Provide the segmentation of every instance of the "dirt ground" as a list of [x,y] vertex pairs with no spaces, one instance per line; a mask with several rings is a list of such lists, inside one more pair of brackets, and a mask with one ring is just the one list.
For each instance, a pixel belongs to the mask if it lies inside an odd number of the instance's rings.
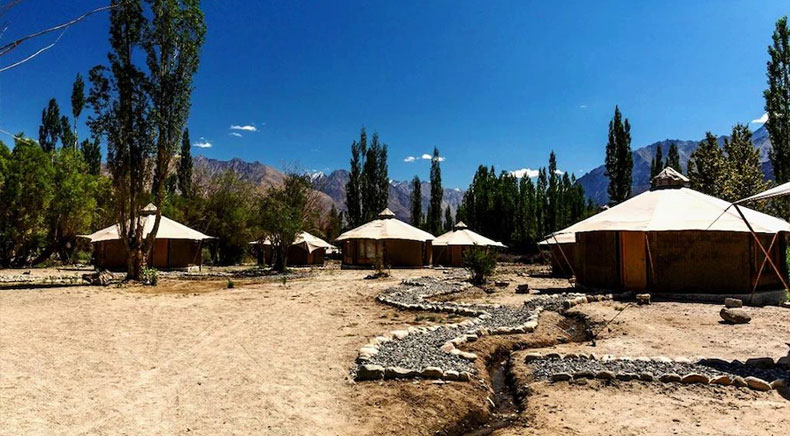
[[[68,287],[33,290],[0,291],[0,435],[137,435],[250,435],[414,435],[461,434],[489,416],[491,392],[485,368],[486,357],[515,348],[554,347],[562,334],[560,315],[545,313],[535,334],[483,338],[468,347],[479,355],[477,377],[470,383],[438,384],[430,381],[354,382],[348,376],[359,348],[374,336],[409,325],[427,325],[460,320],[443,315],[401,311],[376,303],[377,292],[408,277],[443,274],[441,270],[393,270],[391,279],[363,280],[368,271],[314,269],[308,277],[282,282],[275,279],[238,279],[230,290],[226,280],[184,280],[163,278],[159,287]],[[675,428],[682,434],[724,434],[728,431],[748,429],[744,434],[781,434],[788,424],[790,402],[775,393],[757,393],[732,389],[709,393],[700,387],[630,384],[624,388],[541,384],[533,384],[519,425],[499,432],[503,434],[587,434],[667,434]],[[782,354],[790,337],[790,313],[761,309],[749,326],[718,326],[713,306],[663,303],[640,309],[626,309],[599,338],[595,353],[647,355],[718,355],[726,357]],[[521,304],[527,296],[514,294],[515,284],[529,283],[534,290],[557,291],[567,287],[565,280],[525,276],[523,267],[502,267],[498,278],[511,281],[510,286],[489,295],[479,290],[465,293],[461,299]],[[595,321],[620,312],[618,303],[598,303],[582,308]],[[658,432],[651,420],[655,420],[668,431]],[[581,348],[587,345],[567,344],[558,347]],[[724,425],[731,417],[738,425]]]

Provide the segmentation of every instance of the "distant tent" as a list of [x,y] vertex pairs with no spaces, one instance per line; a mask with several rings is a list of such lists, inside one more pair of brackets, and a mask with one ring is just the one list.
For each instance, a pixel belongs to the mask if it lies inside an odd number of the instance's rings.
[[455,266],[463,266],[463,252],[468,249],[475,247],[496,247],[505,248],[503,244],[480,235],[470,230],[463,222],[459,222],[455,226],[453,230],[437,237],[432,243],[433,261],[434,265]]
[[335,241],[342,243],[342,266],[374,266],[378,260],[382,266],[401,267],[422,267],[431,263],[431,241],[435,238],[431,234],[416,228],[397,219],[392,211],[386,209],[379,214],[378,218],[340,235]]
[[[162,215],[153,248],[153,254],[149,259],[149,266],[160,269],[177,268],[183,268],[193,265],[202,266],[202,242],[213,238],[170,219]],[[95,265],[99,268],[114,270],[127,268],[127,256],[124,244],[120,235],[120,227],[117,223],[89,235],[81,235],[93,244]],[[144,229],[143,237],[147,236],[152,231],[155,221],[156,207],[150,203],[141,211],[140,222]]]
[[[324,257],[328,249],[336,248],[322,239],[303,231],[297,237],[289,249],[287,255],[287,265],[324,265]],[[271,247],[271,243],[269,239],[265,239],[261,247],[257,247],[261,258],[259,259],[260,263],[272,264],[273,258],[273,253]],[[258,240],[250,243],[258,246]]]
[[578,284],[596,288],[647,291],[656,293],[741,294],[782,288],[781,279],[766,267],[766,260],[760,246],[771,247],[769,259],[788,273],[785,261],[786,237],[790,225],[786,221],[746,208],[739,208],[754,230],[754,238],[745,221],[728,202],[685,187],[686,179],[670,167],[656,176],[652,189],[563,230],[555,235],[574,235],[576,242],[574,268]]
[[552,271],[554,275],[566,277],[574,275],[576,239],[574,233],[560,233],[556,233],[537,243],[540,249],[548,249],[550,256]]

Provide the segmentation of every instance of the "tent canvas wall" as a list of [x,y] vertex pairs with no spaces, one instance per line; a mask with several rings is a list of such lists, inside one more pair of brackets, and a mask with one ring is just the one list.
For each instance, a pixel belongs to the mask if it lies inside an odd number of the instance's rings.
[[342,234],[336,240],[341,244],[342,252],[342,266],[353,266],[368,267],[375,266],[378,261],[385,267],[421,267],[431,264],[431,241],[435,238],[430,234],[396,219],[394,215],[389,209],[384,209],[377,219]]
[[[149,266],[160,269],[183,268],[194,265],[202,266],[202,241],[213,238],[161,215],[160,224],[149,260]],[[119,226],[115,224],[90,235],[81,236],[90,239],[94,250],[94,265],[100,269],[123,270],[127,268],[127,254],[123,242],[120,238]],[[152,231],[154,225],[156,209],[152,203],[143,208],[140,219],[144,237]]]
[[565,233],[561,234],[553,235],[538,243],[539,249],[548,251],[553,275],[563,277],[569,277],[575,274],[576,239],[574,233]]
[[466,250],[476,247],[482,247],[488,249],[494,247],[505,247],[502,243],[489,239],[470,230],[462,221],[455,225],[453,230],[441,235],[432,241],[432,260],[434,265],[451,266],[459,267],[463,265],[463,255]]

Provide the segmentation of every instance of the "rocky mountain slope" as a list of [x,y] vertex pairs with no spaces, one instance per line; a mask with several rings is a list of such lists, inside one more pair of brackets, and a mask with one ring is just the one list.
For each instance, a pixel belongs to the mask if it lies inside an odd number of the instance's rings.
[[[665,158],[671,144],[674,143],[678,146],[683,173],[685,173],[690,155],[699,146],[699,141],[679,140],[665,140],[656,142],[644,147],[633,150],[634,165],[633,174],[632,193],[635,195],[650,189],[650,165],[658,146],[661,146]],[[607,191],[608,179],[604,174],[605,168],[601,165],[579,178],[587,196],[592,199],[595,204],[602,205],[607,204],[609,199]],[[769,180],[773,177],[771,164],[768,160],[768,153],[771,149],[771,145],[767,130],[763,125],[754,132],[752,138],[754,146],[760,150],[763,171]],[[718,139],[721,146],[723,143],[725,136],[721,136]]]

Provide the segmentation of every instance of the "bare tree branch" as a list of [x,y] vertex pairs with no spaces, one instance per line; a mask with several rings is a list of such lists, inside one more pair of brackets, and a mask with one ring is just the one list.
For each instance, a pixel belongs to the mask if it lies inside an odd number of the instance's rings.
[[34,58],[49,49],[56,45],[63,35],[67,29],[64,29],[60,34],[56,40],[50,44],[40,49],[34,53],[27,57],[19,61],[7,66],[0,68],[0,73],[4,72],[22,64]]
[[[0,56],[3,56],[11,51],[27,40],[41,36],[54,31],[63,30],[81,21],[90,15],[117,7],[120,4],[110,5],[100,7],[85,13],[74,19],[56,26],[48,28],[43,30],[23,37],[1,47],[0,48]],[[46,50],[48,47],[40,51]]]

